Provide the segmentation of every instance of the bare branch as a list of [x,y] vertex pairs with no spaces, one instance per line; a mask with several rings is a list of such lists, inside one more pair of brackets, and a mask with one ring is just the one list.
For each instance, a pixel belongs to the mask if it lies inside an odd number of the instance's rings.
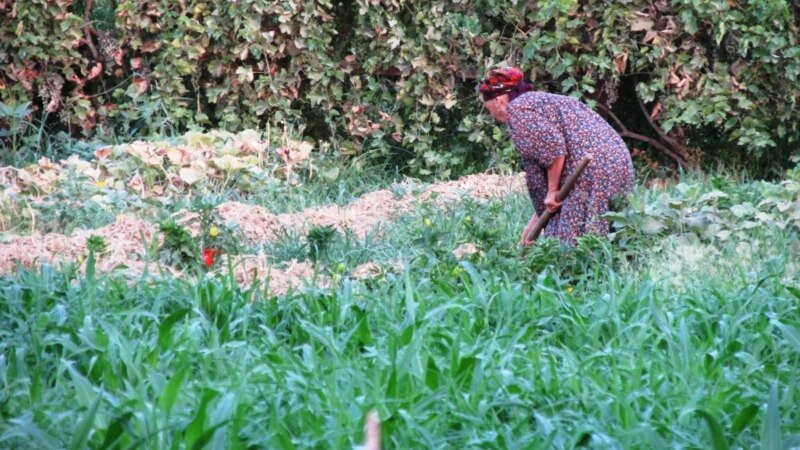
[[90,24],[90,20],[92,4],[92,0],[85,0],[84,8],[83,27],[84,32],[85,36],[85,41],[93,55],[94,59],[98,62],[100,59],[99,54],[93,42],[92,37],[92,29]]
[[658,149],[670,157],[674,159],[681,168],[687,169],[688,165],[686,161],[662,143],[654,139],[631,131],[627,129],[619,118],[605,105],[601,103],[596,104],[613,120],[620,130],[619,132],[620,136],[637,140],[644,142]]
[[646,119],[650,125],[663,141],[679,152],[684,160],[688,157],[689,153],[688,149],[675,139],[667,135],[651,117],[650,113],[644,103],[638,95],[636,95],[637,101]]

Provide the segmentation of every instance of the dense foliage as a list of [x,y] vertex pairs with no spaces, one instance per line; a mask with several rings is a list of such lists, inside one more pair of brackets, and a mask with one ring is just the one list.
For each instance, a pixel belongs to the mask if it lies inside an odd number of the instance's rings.
[[25,1],[0,0],[0,13],[11,19],[0,22],[0,101],[12,107],[32,101],[36,116],[54,127],[88,135],[99,131],[124,135],[173,131],[194,124],[236,129],[269,124],[331,142],[345,155],[366,152],[408,165],[417,173],[442,172],[482,159],[488,146],[498,160],[511,154],[507,145],[497,143],[498,127],[480,115],[473,85],[486,66],[504,63],[520,64],[538,88],[580,96],[597,107],[635,147],[651,149],[681,166],[695,164],[705,153],[731,160],[784,162],[800,138],[797,102],[800,94],[800,5],[776,0],[646,1],[607,2],[598,0],[498,1],[300,0],[233,2],[214,0]]

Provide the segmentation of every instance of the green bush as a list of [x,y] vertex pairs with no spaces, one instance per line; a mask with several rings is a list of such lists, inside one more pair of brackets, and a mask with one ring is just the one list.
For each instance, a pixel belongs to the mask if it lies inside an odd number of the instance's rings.
[[785,163],[800,138],[797,115],[800,82],[799,5],[773,0],[701,0],[608,2],[596,0],[484,1],[297,0],[234,2],[219,0],[84,2],[3,1],[0,10],[11,18],[0,25],[0,102],[15,106],[31,100],[50,126],[90,135],[100,131],[127,134],[164,133],[194,125],[219,126],[233,130],[269,124],[302,131],[315,139],[330,141],[344,155],[365,154],[407,167],[416,174],[460,172],[484,161],[488,152],[499,165],[509,164],[514,153],[496,124],[479,114],[481,105],[474,93],[475,83],[487,66],[504,63],[520,64],[539,89],[570,94],[584,99],[606,115],[633,146],[646,146],[673,162],[686,166],[701,162],[704,155],[729,161]]

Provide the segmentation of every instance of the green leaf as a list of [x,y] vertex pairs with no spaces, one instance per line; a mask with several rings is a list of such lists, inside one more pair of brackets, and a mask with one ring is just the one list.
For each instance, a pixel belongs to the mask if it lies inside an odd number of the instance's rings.
[[125,412],[114,420],[106,429],[104,441],[99,448],[104,449],[118,448],[120,439],[123,434],[125,428],[127,428],[133,413],[129,412]]
[[716,419],[708,412],[704,410],[697,410],[696,413],[705,420],[708,426],[711,437],[712,444],[714,450],[728,450],[729,446],[725,438],[721,427]]
[[737,435],[752,424],[758,415],[759,411],[759,405],[751,404],[741,410],[734,419],[731,428],[731,432],[733,435]]
[[440,382],[440,373],[439,369],[436,365],[433,357],[429,356],[426,369],[425,376],[425,382],[429,389],[434,390],[438,389]]
[[787,286],[784,286],[787,291],[788,291],[798,299],[800,299],[800,288],[795,287],[786,285]]
[[168,349],[172,344],[172,330],[175,324],[186,316],[190,312],[190,308],[181,308],[173,313],[163,321],[159,327],[158,346],[162,351]]
[[170,411],[179,395],[188,374],[189,368],[189,364],[184,364],[173,376],[168,382],[162,392],[158,402],[159,408],[163,411],[166,416],[169,416]]
[[[211,401],[219,395],[217,391],[212,389],[206,388],[203,393],[199,407],[197,407],[196,412],[185,432],[184,442],[186,447],[194,450],[202,447],[211,436],[205,437],[209,430],[205,429],[206,418],[208,406]],[[210,431],[217,430],[215,429],[224,424],[216,424]]]
[[795,351],[800,355],[800,331],[793,327],[782,323],[776,319],[769,321],[775,326],[780,329],[786,340]]
[[99,394],[93,404],[78,424],[68,447],[69,450],[77,450],[84,449],[89,447],[87,443],[89,435],[94,423],[95,417],[99,408],[99,406],[102,400],[102,396]]
[[766,413],[763,425],[763,429],[761,438],[762,450],[783,450],[780,426],[780,416],[778,402],[778,392],[777,382],[774,382],[770,390]]

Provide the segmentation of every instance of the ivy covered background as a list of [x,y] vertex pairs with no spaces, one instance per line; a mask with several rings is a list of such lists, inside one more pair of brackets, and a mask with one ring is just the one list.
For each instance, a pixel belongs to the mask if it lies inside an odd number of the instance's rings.
[[11,126],[16,118],[50,132],[61,131],[72,137],[111,136],[123,139],[145,135],[178,133],[194,127],[219,127],[232,131],[255,127],[299,134],[317,144],[328,143],[344,156],[362,155],[406,168],[412,174],[446,176],[488,164],[513,164],[514,153],[497,125],[480,113],[482,106],[473,89],[488,65],[518,64],[538,89],[578,96],[604,115],[626,139],[635,154],[652,167],[690,168],[719,161],[762,173],[787,166],[792,153],[797,153],[800,88],[800,4],[776,0],[673,0],[608,2],[599,0],[483,1],[354,0],[255,0],[241,3],[218,0],[24,0],[0,0],[0,125],[5,145],[21,130]]

